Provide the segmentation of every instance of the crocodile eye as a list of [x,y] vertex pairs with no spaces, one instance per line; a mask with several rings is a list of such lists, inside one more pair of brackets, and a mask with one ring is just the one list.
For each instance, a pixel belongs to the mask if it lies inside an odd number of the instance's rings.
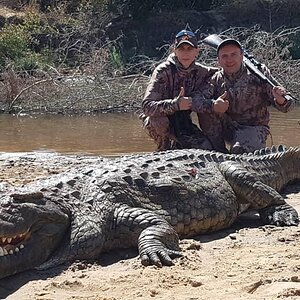
[[40,204],[44,203],[43,197],[44,197],[43,193],[41,192],[33,192],[31,193],[19,193],[21,194],[15,193],[10,195],[13,199],[15,202],[22,203],[29,203]]

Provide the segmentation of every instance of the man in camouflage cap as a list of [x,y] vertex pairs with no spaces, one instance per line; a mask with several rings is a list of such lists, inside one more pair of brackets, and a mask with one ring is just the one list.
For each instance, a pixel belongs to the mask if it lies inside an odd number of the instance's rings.
[[[243,50],[241,44],[237,41],[233,39],[226,39],[219,44],[217,50],[218,63],[223,68],[212,76],[211,83],[207,90],[201,90],[202,96],[194,99],[195,104],[210,101],[214,102],[214,111],[217,113],[205,114],[200,110],[197,111],[200,125],[203,131],[209,136],[214,148],[220,150],[225,149],[225,142],[229,147],[229,152],[236,153],[251,152],[266,146],[266,142],[269,132],[269,123],[270,117],[268,107],[273,106],[283,112],[287,112],[294,104],[294,99],[289,96],[289,100],[285,100],[286,90],[280,86],[273,87],[265,82],[263,82],[254,74],[248,70],[243,61]],[[261,70],[267,77],[271,79],[270,71],[262,64]]]
[[[143,112],[142,117],[144,127],[151,138],[153,138],[157,146],[157,151],[179,148],[191,148],[212,149],[212,145],[208,139],[196,125],[192,122],[190,114],[192,109],[192,93],[199,90],[217,70],[216,68],[210,68],[199,64],[196,60],[199,53],[198,42],[195,35],[192,31],[182,30],[176,35],[173,52],[167,59],[156,67],[153,73],[142,103],[142,108]],[[198,107],[199,111],[204,112],[211,109],[201,104],[202,108]]]

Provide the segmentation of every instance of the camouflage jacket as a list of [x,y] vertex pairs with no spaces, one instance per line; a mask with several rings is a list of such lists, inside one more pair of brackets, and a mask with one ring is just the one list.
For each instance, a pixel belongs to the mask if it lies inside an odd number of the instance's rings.
[[[226,91],[228,92],[229,108],[226,114],[232,120],[244,125],[261,125],[268,126],[270,117],[268,107],[273,106],[279,110],[279,111],[286,112],[295,104],[293,101],[289,101],[284,105],[278,105],[272,94],[272,87],[268,84],[263,82],[255,75],[248,70],[244,64],[238,73],[231,76],[224,74],[223,70],[216,72],[211,79],[211,85],[201,92],[202,96],[196,99],[192,98],[194,102],[201,102],[216,99]],[[270,72],[264,65],[261,70],[268,78],[272,79]],[[201,114],[201,110],[195,110]]]
[[[183,69],[174,54],[171,54],[165,62],[163,62],[156,67],[153,73],[146,91],[142,104],[143,113],[147,116],[157,117],[162,116],[171,115],[179,110],[179,96],[180,88],[184,87],[186,97],[192,97],[194,92],[201,90],[203,85],[207,83],[210,78],[218,69],[204,66],[196,62],[191,65],[188,69]],[[207,107],[205,106],[204,102],[201,102],[203,113],[206,109],[211,111],[212,107],[211,101],[206,101]]]

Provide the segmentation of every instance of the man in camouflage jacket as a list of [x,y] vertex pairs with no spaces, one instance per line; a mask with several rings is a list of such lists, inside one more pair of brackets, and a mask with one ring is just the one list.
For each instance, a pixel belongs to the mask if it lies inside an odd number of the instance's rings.
[[[282,112],[286,112],[294,106],[294,98],[287,100],[283,97],[286,93],[284,88],[280,86],[276,86],[272,88],[269,84],[263,82],[254,74],[248,70],[243,61],[243,53],[241,45],[238,41],[232,39],[228,39],[221,42],[217,49],[218,62],[222,69],[215,73],[211,79],[211,84],[205,89],[199,92],[203,96],[193,97],[194,105],[194,109],[198,114],[200,126],[204,132],[208,135],[215,149],[224,152],[226,151],[225,144],[229,145],[229,152],[236,153],[251,152],[266,146],[266,142],[269,132],[269,119],[270,121],[269,107],[273,106]],[[202,110],[203,102],[214,102],[214,113],[204,114]],[[261,70],[268,78],[272,79],[269,70],[263,65]]]
[[[153,73],[142,103],[143,114],[141,116],[144,127],[151,138],[153,138],[157,146],[157,151],[178,148],[192,148],[213,149],[209,140],[197,126],[191,121],[192,98],[193,92],[201,90],[202,87],[218,69],[204,66],[195,61],[199,53],[198,42],[194,33],[186,30],[181,30],[176,36],[173,53],[163,62],[157,66]],[[208,106],[202,105],[198,106],[198,111],[205,112],[211,112],[211,102]]]

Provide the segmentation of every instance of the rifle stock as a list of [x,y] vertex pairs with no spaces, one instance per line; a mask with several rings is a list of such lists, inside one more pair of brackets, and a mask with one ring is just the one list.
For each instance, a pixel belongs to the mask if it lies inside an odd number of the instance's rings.
[[213,34],[208,36],[202,40],[202,43],[206,44],[216,49],[223,40],[216,34]]
[[[244,56],[243,60],[247,68],[264,82],[268,84],[272,87],[274,87],[280,85],[276,80],[272,80],[263,74],[264,73],[259,70],[260,63],[253,58],[247,51],[243,49],[243,52]],[[216,34],[212,34],[203,39],[202,42],[216,49],[217,49],[219,45],[223,40]],[[288,94],[283,96],[287,101],[293,100],[291,99],[297,100],[296,98],[291,95]]]

